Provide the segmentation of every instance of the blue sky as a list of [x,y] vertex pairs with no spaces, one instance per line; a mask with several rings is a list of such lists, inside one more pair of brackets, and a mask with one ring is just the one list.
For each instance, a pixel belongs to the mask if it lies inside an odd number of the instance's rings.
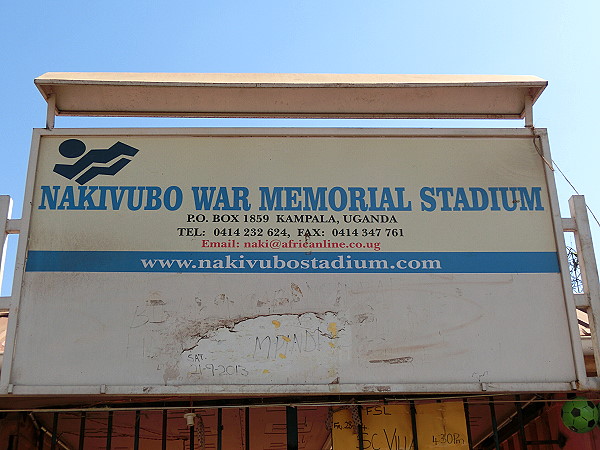
[[[534,126],[549,128],[552,157],[600,216],[599,163],[595,112],[600,96],[594,80],[600,70],[599,54],[600,32],[597,23],[600,7],[597,1],[471,1],[423,0],[419,2],[376,0],[370,2],[297,0],[281,1],[153,1],[53,2],[33,0],[26,2],[4,2],[0,8],[0,78],[3,88],[0,118],[0,193],[14,197],[13,217],[20,217],[32,128],[44,126],[46,104],[32,83],[34,78],[49,71],[164,72],[223,72],[516,74],[541,76],[551,83],[534,108]],[[101,119],[57,117],[56,127],[155,126],[328,126],[491,126],[522,127],[522,121],[425,122],[421,121],[318,121]],[[569,215],[566,201],[574,191],[557,175],[563,216]],[[597,244],[600,249],[600,226],[592,224]],[[4,282],[2,295],[10,294],[10,283]]]

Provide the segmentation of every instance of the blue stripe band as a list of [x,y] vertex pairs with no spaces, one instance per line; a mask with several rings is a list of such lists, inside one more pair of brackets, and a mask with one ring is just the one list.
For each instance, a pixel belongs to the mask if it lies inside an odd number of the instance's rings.
[[313,252],[309,253],[295,252],[270,253],[266,252],[174,252],[128,251],[29,251],[26,267],[27,272],[106,272],[175,273],[559,273],[558,258],[556,252]]

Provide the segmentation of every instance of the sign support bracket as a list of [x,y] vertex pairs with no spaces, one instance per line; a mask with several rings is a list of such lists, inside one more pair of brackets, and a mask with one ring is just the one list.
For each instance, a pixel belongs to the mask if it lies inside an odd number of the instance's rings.
[[533,102],[534,104],[533,97],[530,95],[526,95],[525,98],[524,116],[525,122],[525,127],[529,128],[533,128],[534,127],[533,120]]
[[47,106],[46,125],[46,129],[50,130],[54,129],[55,122],[56,106],[56,94],[53,93],[48,96],[47,101]]
[[600,344],[597,332],[600,325],[600,280],[598,276],[598,270],[594,254],[594,250],[588,214],[584,196],[580,195],[574,195],[569,200],[569,206],[572,218],[575,220],[576,230],[571,229],[565,230],[574,232],[582,280],[584,294],[582,294],[584,301],[579,301],[576,303],[585,305],[584,308],[588,314],[593,347],[594,357],[596,368],[600,367]]
[[[2,195],[0,198],[0,223],[3,229],[1,245],[0,264],[0,282],[2,281],[4,269],[8,234],[18,233],[20,223],[10,219],[12,208],[12,200],[10,196],[6,195]],[[11,297],[0,297],[0,311],[7,311],[10,309]]]

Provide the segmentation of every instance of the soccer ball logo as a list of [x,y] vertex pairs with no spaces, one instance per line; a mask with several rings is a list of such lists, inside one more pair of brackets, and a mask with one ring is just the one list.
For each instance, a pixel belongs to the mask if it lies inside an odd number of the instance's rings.
[[572,431],[579,433],[583,433],[591,431],[599,422],[599,411],[595,404],[587,399],[579,397],[573,400],[565,402],[561,411],[561,418],[565,426]]

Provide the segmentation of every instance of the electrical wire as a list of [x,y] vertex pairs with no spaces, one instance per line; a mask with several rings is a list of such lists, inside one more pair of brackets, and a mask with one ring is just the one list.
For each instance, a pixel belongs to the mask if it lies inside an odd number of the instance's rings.
[[[567,182],[569,184],[576,194],[581,195],[576,188],[560,168],[556,162],[556,161],[552,160],[552,163]],[[600,227],[600,222],[597,217],[589,206],[586,201],[586,208],[594,219],[598,226]]]
[[[555,171],[555,167],[565,180],[571,187],[577,195],[581,195],[577,189],[574,185],[560,168],[553,158],[550,163],[546,158],[543,151],[537,142],[540,138],[535,129],[536,128],[532,128],[533,139],[533,143],[536,150],[544,162],[549,168],[550,170]],[[589,206],[586,201],[586,208],[589,212],[599,227],[600,227],[600,222],[597,217]]]

